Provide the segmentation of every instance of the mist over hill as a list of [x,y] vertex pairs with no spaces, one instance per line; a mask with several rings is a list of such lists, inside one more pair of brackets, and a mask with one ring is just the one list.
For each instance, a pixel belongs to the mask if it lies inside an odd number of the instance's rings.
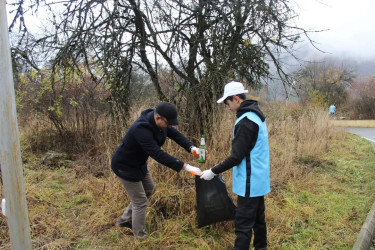
[[375,57],[373,60],[369,60],[363,61],[358,62],[357,66],[357,70],[358,76],[365,77],[375,75]]
[[[356,73],[357,77],[366,77],[370,76],[375,75],[375,57],[368,56],[364,57],[362,53],[358,47],[358,54],[355,48],[348,50],[325,50],[319,51],[319,45],[317,45],[318,50],[314,48],[309,44],[305,44],[299,48],[296,52],[296,56],[301,59],[306,61],[323,62],[329,62],[335,65],[340,65]],[[298,64],[295,59],[291,58],[287,60],[288,64]],[[293,72],[299,67],[295,67],[290,67],[291,71],[287,72]]]
[[[309,63],[314,62],[328,63],[337,67],[342,67],[354,73],[355,77],[364,78],[375,76],[375,56],[373,59],[369,58],[364,58],[358,54],[351,52],[330,53],[325,51],[323,52],[313,48],[305,44],[296,50],[293,57],[287,54],[283,55],[284,68],[285,72],[291,75],[295,74],[299,70],[301,69]],[[285,89],[280,79],[278,79],[275,67],[270,62],[270,72],[275,79],[267,80],[266,83],[268,87],[267,94],[267,99],[272,100],[283,100],[287,99],[291,101],[298,101],[299,98],[295,95],[294,91],[290,88]]]

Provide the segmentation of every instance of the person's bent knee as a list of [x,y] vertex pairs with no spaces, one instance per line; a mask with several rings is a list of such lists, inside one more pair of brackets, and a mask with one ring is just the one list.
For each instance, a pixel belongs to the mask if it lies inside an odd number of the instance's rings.
[[143,198],[139,198],[132,200],[133,209],[140,210],[138,209],[143,209],[143,208],[147,207],[148,203],[148,201],[147,197],[141,197]]
[[156,190],[156,189],[155,185],[152,190],[146,192],[146,194],[147,198],[148,198],[154,194]]

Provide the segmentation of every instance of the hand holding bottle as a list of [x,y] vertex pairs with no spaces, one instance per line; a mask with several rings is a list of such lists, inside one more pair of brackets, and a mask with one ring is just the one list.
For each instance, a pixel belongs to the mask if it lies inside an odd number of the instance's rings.
[[192,146],[191,149],[191,153],[197,158],[199,158],[199,148],[198,148],[194,146]]

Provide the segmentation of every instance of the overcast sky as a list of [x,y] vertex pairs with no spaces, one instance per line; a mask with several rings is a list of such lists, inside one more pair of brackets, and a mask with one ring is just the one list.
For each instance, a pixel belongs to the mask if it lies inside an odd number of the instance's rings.
[[319,30],[328,30],[317,33],[311,35],[316,42],[318,47],[334,56],[341,57],[356,57],[356,59],[375,60],[375,0],[294,0],[298,7],[293,7],[300,16],[297,25],[306,29]]
[[365,59],[363,60],[375,59],[375,0],[294,0],[298,5],[295,11],[300,12],[299,23],[297,24],[306,29],[329,30],[313,35],[315,41],[319,43],[319,48],[330,53],[334,56],[354,56],[358,59]]

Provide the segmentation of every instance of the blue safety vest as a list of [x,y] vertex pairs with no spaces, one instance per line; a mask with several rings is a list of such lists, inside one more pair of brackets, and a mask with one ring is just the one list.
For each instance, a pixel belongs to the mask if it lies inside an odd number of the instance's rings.
[[329,112],[330,114],[334,114],[335,112],[336,107],[333,105],[332,104],[329,108]]
[[[256,197],[265,195],[270,192],[270,160],[268,136],[268,132],[266,122],[261,120],[257,114],[253,112],[247,112],[235,121],[235,125],[245,117],[257,124],[259,128],[257,141],[254,147],[250,152],[250,155],[245,157],[244,158],[239,165],[233,167],[232,176],[232,189],[235,194],[244,197]],[[233,131],[233,138],[234,136],[234,129]]]

